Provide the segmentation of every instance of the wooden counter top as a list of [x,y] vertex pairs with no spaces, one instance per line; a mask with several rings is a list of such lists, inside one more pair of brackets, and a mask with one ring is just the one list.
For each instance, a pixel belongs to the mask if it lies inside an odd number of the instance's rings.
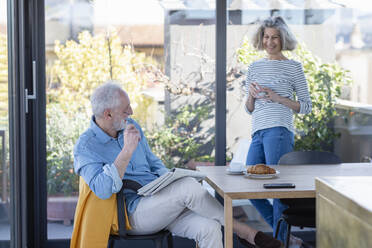
[[316,201],[317,207],[316,211],[317,217],[317,247],[336,247],[340,248],[347,247],[363,247],[368,248],[372,247],[372,216],[372,176],[352,176],[350,177],[326,177],[316,178]]

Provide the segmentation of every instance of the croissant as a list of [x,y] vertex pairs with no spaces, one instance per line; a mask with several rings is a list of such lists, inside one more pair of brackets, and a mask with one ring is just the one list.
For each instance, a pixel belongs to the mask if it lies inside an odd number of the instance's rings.
[[270,167],[265,165],[266,164],[259,164],[252,166],[248,167],[247,172],[253,174],[275,174],[276,172],[276,170]]

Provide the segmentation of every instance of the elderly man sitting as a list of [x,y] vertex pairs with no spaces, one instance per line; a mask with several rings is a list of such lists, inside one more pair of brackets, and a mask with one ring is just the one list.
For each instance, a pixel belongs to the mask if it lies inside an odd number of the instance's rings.
[[[129,118],[133,113],[128,95],[120,86],[112,82],[108,82],[97,88],[91,96],[93,115],[90,126],[79,138],[74,148],[74,165],[75,171],[86,183],[91,191],[100,199],[109,199],[122,188],[122,178],[133,180],[142,185],[146,185],[168,171],[160,159],[153,154],[149,146],[141,128],[133,119]],[[223,208],[218,201],[214,198],[193,178],[187,177],[178,180],[151,196],[144,197],[128,189],[124,190],[128,215],[131,227],[130,234],[148,234],[157,232],[163,229],[167,229],[175,235],[196,240],[201,248],[223,248],[221,226],[224,222],[224,215]],[[247,225],[234,220],[233,229],[240,238],[252,244],[256,244],[260,247],[275,248],[281,246],[281,242],[251,228]],[[72,241],[79,235],[79,231],[74,231]],[[85,232],[89,232],[89,226],[84,226]]]

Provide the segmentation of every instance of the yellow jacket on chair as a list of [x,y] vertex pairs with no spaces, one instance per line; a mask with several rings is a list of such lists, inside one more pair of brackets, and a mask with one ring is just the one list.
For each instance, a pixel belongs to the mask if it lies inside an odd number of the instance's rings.
[[[118,229],[117,206],[116,194],[112,194],[111,198],[103,200],[97,197],[85,182],[82,177],[80,177],[79,188],[79,198],[75,212],[74,225],[70,246],[70,248],[107,248],[109,236],[111,234],[118,235]],[[125,213],[126,227],[129,231],[131,228],[125,207]]]

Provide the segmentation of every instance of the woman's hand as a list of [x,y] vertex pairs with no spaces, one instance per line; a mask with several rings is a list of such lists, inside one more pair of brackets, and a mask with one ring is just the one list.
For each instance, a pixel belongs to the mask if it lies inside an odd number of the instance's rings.
[[261,98],[264,98],[263,89],[257,82],[252,82],[249,87],[249,92],[252,97],[256,99],[259,98],[257,99]]
[[265,87],[262,87],[262,91],[266,94],[263,96],[263,100],[264,99],[268,101],[276,102],[281,103],[281,101],[283,97],[282,97],[269,88]]
[[255,99],[259,99],[263,98],[265,93],[263,92],[262,91],[262,87],[256,82],[252,82],[249,86],[249,94],[245,104],[246,107],[249,112],[253,112],[255,107]]
[[263,97],[265,100],[279,103],[291,109],[297,113],[299,113],[300,109],[300,103],[296,101],[291,100],[290,98],[284,97],[279,95],[269,88],[265,87],[263,87],[263,92],[265,92],[265,96]]

